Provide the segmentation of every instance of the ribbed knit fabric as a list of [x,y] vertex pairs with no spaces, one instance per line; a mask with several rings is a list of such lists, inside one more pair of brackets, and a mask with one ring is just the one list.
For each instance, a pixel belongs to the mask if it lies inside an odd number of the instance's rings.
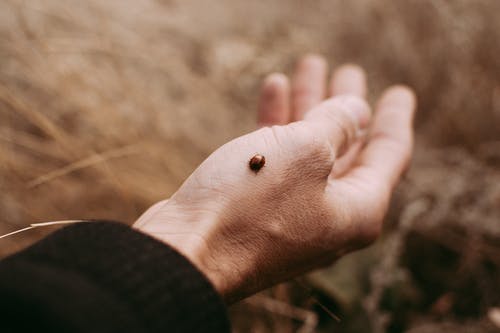
[[108,222],[91,222],[75,224],[60,230],[30,247],[0,262],[0,332],[223,332],[230,332],[229,324],[224,304],[207,279],[184,257],[168,246],[123,224]]

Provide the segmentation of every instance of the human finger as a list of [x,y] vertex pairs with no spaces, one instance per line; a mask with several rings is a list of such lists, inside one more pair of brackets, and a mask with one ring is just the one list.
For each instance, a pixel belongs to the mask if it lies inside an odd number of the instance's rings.
[[289,122],[291,115],[289,102],[290,98],[290,84],[288,78],[283,74],[279,73],[275,73],[268,76],[265,80],[262,88],[259,102],[257,122],[259,126],[282,125],[286,124]]
[[403,86],[393,86],[387,90],[380,99],[377,106],[372,129],[369,138],[367,145],[361,153],[357,167],[352,172],[351,176],[371,179],[376,178],[386,182],[392,188],[396,183],[409,161],[412,149],[413,139],[412,123],[416,104],[416,99],[414,94],[411,89]]
[[[364,98],[365,97],[367,88],[366,77],[364,70],[359,66],[351,64],[346,64],[341,66],[333,72],[331,81],[330,82],[329,93],[331,96],[346,95],[352,95]],[[348,151],[336,162],[332,170],[331,177],[338,177],[345,173],[356,159],[363,145],[363,138],[360,137],[358,141],[350,147]]]
[[340,67],[333,72],[332,78],[330,82],[329,93],[331,96],[342,95],[353,95],[365,98],[366,92],[366,76],[364,70],[360,67],[356,65],[350,64],[345,64]]
[[310,110],[305,117],[304,121],[313,125],[312,129],[317,133],[326,135],[336,158],[340,157],[346,150],[357,138],[360,132],[367,127],[370,121],[371,113],[369,106],[363,99],[354,96],[344,95],[331,98],[327,100]]
[[327,61],[319,55],[308,55],[301,60],[298,64],[296,70],[292,83],[292,121],[301,120],[307,111],[321,102],[324,98],[326,94]]

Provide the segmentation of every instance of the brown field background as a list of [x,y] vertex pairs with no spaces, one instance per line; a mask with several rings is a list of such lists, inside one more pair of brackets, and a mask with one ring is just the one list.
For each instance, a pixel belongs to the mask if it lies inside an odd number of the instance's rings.
[[[282,71],[290,75],[294,62],[305,53],[316,52],[325,55],[333,66],[352,61],[367,68],[371,102],[388,84],[405,83],[415,88],[419,101],[416,123],[417,143],[412,167],[397,190],[382,239],[373,246],[345,258],[331,268],[273,288],[230,308],[235,332],[499,332],[500,299],[500,0],[416,1],[331,1],[157,0],[21,1],[5,0],[0,5],[0,234],[37,222],[66,219],[103,218],[132,223],[151,203],[169,196],[210,152],[230,139],[254,129],[256,104],[261,80],[269,72]],[[0,256],[4,256],[27,245],[54,229],[44,228],[0,240]]]

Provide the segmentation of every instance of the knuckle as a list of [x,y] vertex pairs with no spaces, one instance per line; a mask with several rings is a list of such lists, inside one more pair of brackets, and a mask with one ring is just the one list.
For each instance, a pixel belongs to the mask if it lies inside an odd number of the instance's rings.
[[316,175],[320,174],[322,178],[328,176],[333,166],[334,160],[334,155],[333,153],[327,137],[320,132],[315,130],[315,128],[311,126],[304,126],[300,123],[293,123],[287,126],[288,130],[291,131],[290,135],[293,139],[293,154],[295,163],[291,164],[291,168],[297,168],[296,164],[304,166],[303,170],[307,170],[311,173]]
[[339,154],[346,150],[350,143],[354,140],[356,133],[356,127],[350,116],[346,112],[341,109],[333,115],[332,114],[331,124],[334,129],[335,140],[338,145],[337,149],[339,150]]
[[327,136],[322,131],[318,131],[315,125],[303,122],[296,122],[281,126],[262,127],[258,136],[264,140],[264,144],[272,151],[276,154],[272,160],[278,161],[278,167],[277,171],[274,175],[282,180],[283,184],[291,183],[306,186],[314,186],[327,180],[333,166],[335,157]]

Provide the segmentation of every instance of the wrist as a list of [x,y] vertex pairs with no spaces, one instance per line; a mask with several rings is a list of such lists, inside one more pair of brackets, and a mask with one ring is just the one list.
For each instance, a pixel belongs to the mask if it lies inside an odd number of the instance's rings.
[[171,200],[157,203],[141,216],[132,227],[157,239],[176,250],[190,261],[206,277],[223,299],[227,300],[233,292],[234,285],[227,276],[227,271],[231,271],[229,261],[220,251],[211,251],[218,247],[216,243],[220,243],[220,236],[214,231],[217,225],[218,217],[213,209],[191,209],[183,207]]

